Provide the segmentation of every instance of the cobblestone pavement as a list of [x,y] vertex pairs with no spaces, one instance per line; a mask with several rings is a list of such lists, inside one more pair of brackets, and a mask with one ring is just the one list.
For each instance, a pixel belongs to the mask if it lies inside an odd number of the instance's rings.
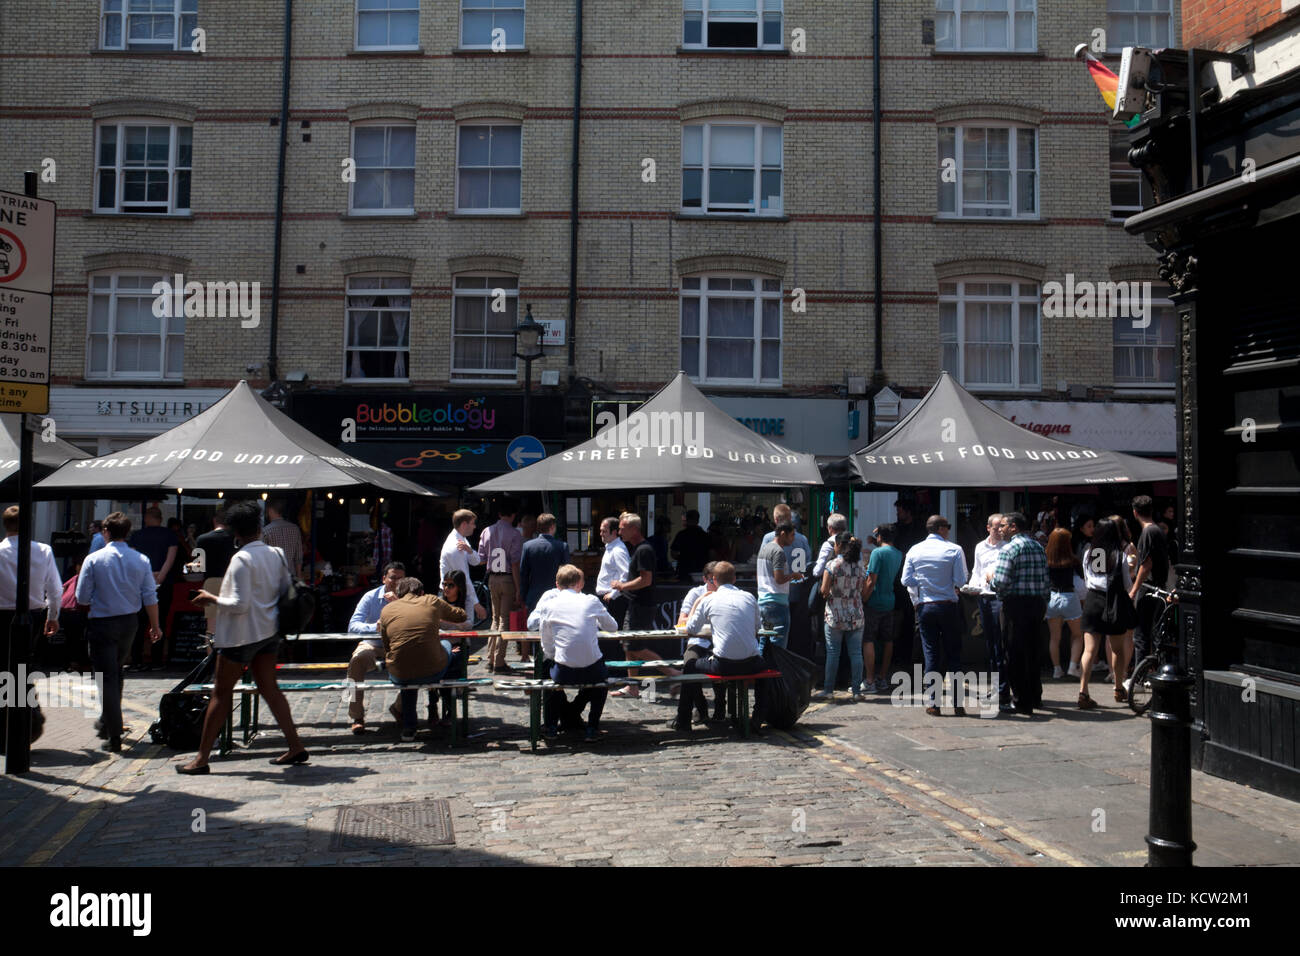
[[[423,728],[415,743],[401,743],[386,710],[397,694],[387,686],[366,696],[371,730],[360,738],[347,733],[346,707],[335,693],[291,694],[294,718],[313,756],[309,765],[280,769],[265,762],[284,748],[275,728],[214,764],[209,777],[180,777],[172,767],[188,758],[146,741],[159,697],[175,679],[131,674],[124,708],[133,730],[120,757],[96,750],[91,720],[78,709],[53,709],[27,775],[0,778],[0,865],[67,865],[423,863],[427,864],[690,865],[1137,865],[1144,861],[1149,725],[1114,707],[1087,716],[1063,707],[1050,718],[930,718],[918,707],[892,707],[885,695],[863,704],[815,704],[794,731],[749,739],[712,727],[687,740],[662,729],[676,701],[609,701],[599,744],[559,741],[528,752],[526,707],[521,697],[487,688],[471,699],[472,739],[455,749]],[[1300,822],[1294,804],[1196,773],[1194,810],[1199,863],[1300,863]],[[350,838],[346,849],[331,849],[341,810],[348,806],[448,800],[454,846],[412,845],[412,840]],[[1047,684],[1048,707],[1069,693],[1067,684]],[[1104,831],[1095,830],[1096,810],[1104,811]]]

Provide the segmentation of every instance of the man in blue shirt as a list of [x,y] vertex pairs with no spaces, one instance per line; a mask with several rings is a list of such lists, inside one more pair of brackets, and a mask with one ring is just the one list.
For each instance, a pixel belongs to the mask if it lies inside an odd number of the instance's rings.
[[[960,665],[963,624],[961,617],[958,590],[969,580],[965,558],[960,546],[947,540],[951,525],[943,515],[933,515],[926,522],[927,537],[907,552],[900,579],[904,586],[917,592],[918,620],[921,632],[925,672],[926,714],[940,716],[935,683],[941,674],[945,685],[951,681],[951,675]],[[965,709],[959,703],[955,708],[955,716],[965,716]],[[959,688],[952,688],[957,700],[962,700]]]
[[148,620],[147,639],[155,644],[160,638],[156,583],[148,558],[128,547],[125,542],[131,528],[131,520],[120,512],[113,512],[104,521],[105,547],[87,556],[82,565],[75,593],[77,604],[90,606],[86,634],[95,670],[102,682],[101,729],[108,739],[103,749],[120,753],[123,724],[121,710],[122,670],[130,654],[137,630],[138,615],[143,607]]
[[568,544],[555,538],[556,518],[553,514],[543,513],[536,518],[537,536],[523,543],[521,552],[520,575],[521,588],[526,609],[530,612],[535,609],[543,593],[556,587],[556,575],[560,567],[569,563],[570,556]]
[[[391,562],[384,567],[382,580],[379,586],[367,592],[358,603],[349,622],[348,633],[366,635],[355,648],[348,665],[348,680],[357,685],[363,684],[367,673],[376,669],[378,661],[384,657],[382,638],[378,632],[378,621],[387,602],[393,599],[396,583],[406,576],[404,565],[399,562]],[[358,687],[348,708],[352,733],[361,735],[365,729],[365,712],[363,691]]]

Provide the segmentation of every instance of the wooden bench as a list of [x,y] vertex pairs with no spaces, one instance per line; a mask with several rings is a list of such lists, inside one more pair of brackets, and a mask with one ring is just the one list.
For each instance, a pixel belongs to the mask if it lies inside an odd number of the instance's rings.
[[[541,728],[541,693],[550,690],[578,690],[586,688],[606,688],[633,684],[653,689],[657,683],[724,683],[727,691],[726,701],[727,713],[730,718],[739,720],[743,737],[750,737],[750,711],[748,682],[781,677],[779,670],[767,670],[751,674],[719,676],[700,673],[683,674],[675,677],[609,677],[604,683],[560,684],[548,679],[498,679],[493,683],[496,689],[522,691],[529,697],[529,722],[530,750],[536,752]],[[671,666],[682,663],[661,661],[631,662],[606,662],[607,668],[620,665]]]
[[[468,696],[472,688],[487,686],[493,683],[490,678],[481,677],[406,685],[397,685],[390,682],[315,681],[292,681],[278,682],[283,693],[342,692],[369,689],[420,690],[447,690],[458,691],[461,702],[461,717],[451,721],[451,746],[457,746],[461,735],[469,736]],[[247,744],[256,737],[259,719],[259,696],[256,684],[242,681],[234,686],[234,692],[241,697],[241,716],[240,729],[243,744]],[[234,731],[234,708],[232,707],[222,731],[219,752],[224,755],[233,749]],[[212,694],[216,686],[211,683],[187,685],[181,692],[187,694]],[[251,696],[253,705],[250,715],[249,700]]]

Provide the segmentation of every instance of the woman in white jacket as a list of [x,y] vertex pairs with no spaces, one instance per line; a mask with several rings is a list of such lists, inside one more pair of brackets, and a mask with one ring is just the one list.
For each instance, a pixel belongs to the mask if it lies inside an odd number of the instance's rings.
[[209,772],[209,755],[232,704],[233,689],[246,667],[250,670],[261,694],[285,735],[289,750],[270,762],[281,765],[305,763],[310,757],[297,733],[288,704],[277,683],[274,672],[279,642],[278,600],[292,586],[286,559],[281,549],[266,545],[261,539],[261,515],[258,505],[243,501],[227,509],[225,524],[234,534],[240,549],[233,555],[217,596],[201,589],[193,602],[200,606],[216,604],[215,644],[217,658],[214,692],[206,713],[198,753],[190,764],[176,766],[179,774],[205,774]]

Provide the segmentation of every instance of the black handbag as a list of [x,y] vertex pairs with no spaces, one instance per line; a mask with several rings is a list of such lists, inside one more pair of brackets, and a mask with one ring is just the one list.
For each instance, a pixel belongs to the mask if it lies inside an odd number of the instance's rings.
[[210,699],[210,694],[186,694],[182,692],[187,685],[204,682],[211,677],[215,663],[215,651],[210,651],[208,657],[198,665],[168,693],[161,698],[159,708],[159,719],[148,728],[152,742],[180,751],[198,750],[203,724]]
[[278,617],[278,632],[281,636],[298,635],[310,624],[315,611],[315,594],[302,582],[295,582],[288,570],[287,561],[281,552],[280,557],[290,581],[289,586],[281,595],[277,603]]
[[1122,552],[1117,552],[1117,558],[1110,573],[1106,595],[1106,607],[1102,617],[1104,623],[1121,631],[1131,630],[1136,622],[1136,614],[1132,601],[1123,585],[1122,570],[1122,563],[1125,559]]

